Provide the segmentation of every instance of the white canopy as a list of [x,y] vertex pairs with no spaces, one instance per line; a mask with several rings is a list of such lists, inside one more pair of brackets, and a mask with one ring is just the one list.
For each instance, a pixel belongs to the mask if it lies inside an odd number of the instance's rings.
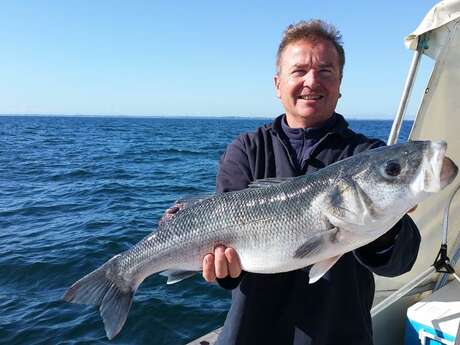
[[[440,2],[429,11],[416,30],[405,38],[405,44],[409,49],[416,50],[419,39],[423,34],[430,32],[435,36],[439,34],[441,27],[454,21],[460,17],[460,2],[455,0],[446,0]],[[438,48],[442,47],[445,40],[439,37],[430,38],[430,49],[423,52],[434,59],[438,56],[440,49]]]
[[[427,48],[423,53],[437,60],[428,84],[410,135],[410,140],[446,140],[448,144],[448,155],[460,166],[460,29],[460,0],[450,0],[441,2],[431,9],[415,32],[406,37],[406,45],[412,49],[417,49],[417,43],[423,34],[428,34]],[[460,182],[458,177],[453,183],[441,193],[431,197],[425,202],[421,204],[411,216],[419,227],[422,237],[421,250],[414,268],[411,272],[400,277],[389,279],[378,278],[377,289],[387,290],[396,289],[432,264],[440,247],[443,211],[446,205],[448,195]],[[449,230],[449,245],[453,246],[460,228],[460,216],[459,202],[454,202],[452,206]]]

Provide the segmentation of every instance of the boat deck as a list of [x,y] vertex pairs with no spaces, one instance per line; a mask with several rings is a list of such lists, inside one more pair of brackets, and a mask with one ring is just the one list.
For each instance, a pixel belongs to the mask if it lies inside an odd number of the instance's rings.
[[188,345],[214,345],[217,340],[217,338],[222,328],[219,328],[187,344]]

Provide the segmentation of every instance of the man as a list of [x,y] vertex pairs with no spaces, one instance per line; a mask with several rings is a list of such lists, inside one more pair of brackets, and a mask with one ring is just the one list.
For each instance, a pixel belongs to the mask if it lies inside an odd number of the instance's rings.
[[[278,274],[257,274],[241,271],[237,253],[234,249],[221,246],[203,259],[203,277],[210,282],[217,280],[222,287],[232,290],[232,304],[223,329],[218,340],[218,344],[290,344],[337,345],[342,344],[365,345],[372,344],[372,332],[370,312],[375,288],[372,272],[385,276],[397,276],[410,270],[416,258],[421,237],[413,221],[406,214],[392,229],[379,239],[353,252],[343,255],[324,277],[314,284],[308,284],[308,269]],[[381,141],[368,138],[349,129],[346,120],[334,111],[340,96],[340,88],[345,60],[340,34],[331,26],[321,21],[315,20],[289,26],[285,32],[277,53],[277,72],[274,79],[276,93],[286,111],[270,124],[259,128],[253,133],[245,133],[230,144],[221,160],[217,180],[217,192],[225,192],[245,189],[252,180],[273,177],[289,177],[311,173],[327,165],[363,151],[384,145]]]

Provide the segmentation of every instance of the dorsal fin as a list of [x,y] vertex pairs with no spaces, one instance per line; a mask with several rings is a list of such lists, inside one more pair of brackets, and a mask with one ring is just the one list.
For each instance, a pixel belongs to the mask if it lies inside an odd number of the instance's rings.
[[283,178],[272,178],[258,179],[252,182],[248,185],[248,188],[262,188],[271,186],[291,181],[295,179],[295,177],[285,177]]

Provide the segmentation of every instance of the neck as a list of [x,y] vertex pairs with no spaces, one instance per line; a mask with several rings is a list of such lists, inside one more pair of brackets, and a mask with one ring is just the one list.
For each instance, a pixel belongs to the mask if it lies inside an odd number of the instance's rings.
[[333,114],[326,118],[308,118],[310,117],[305,118],[301,117],[301,118],[290,115],[286,112],[286,119],[287,125],[291,128],[304,128],[304,129],[308,128],[321,127],[325,122],[331,118]]

